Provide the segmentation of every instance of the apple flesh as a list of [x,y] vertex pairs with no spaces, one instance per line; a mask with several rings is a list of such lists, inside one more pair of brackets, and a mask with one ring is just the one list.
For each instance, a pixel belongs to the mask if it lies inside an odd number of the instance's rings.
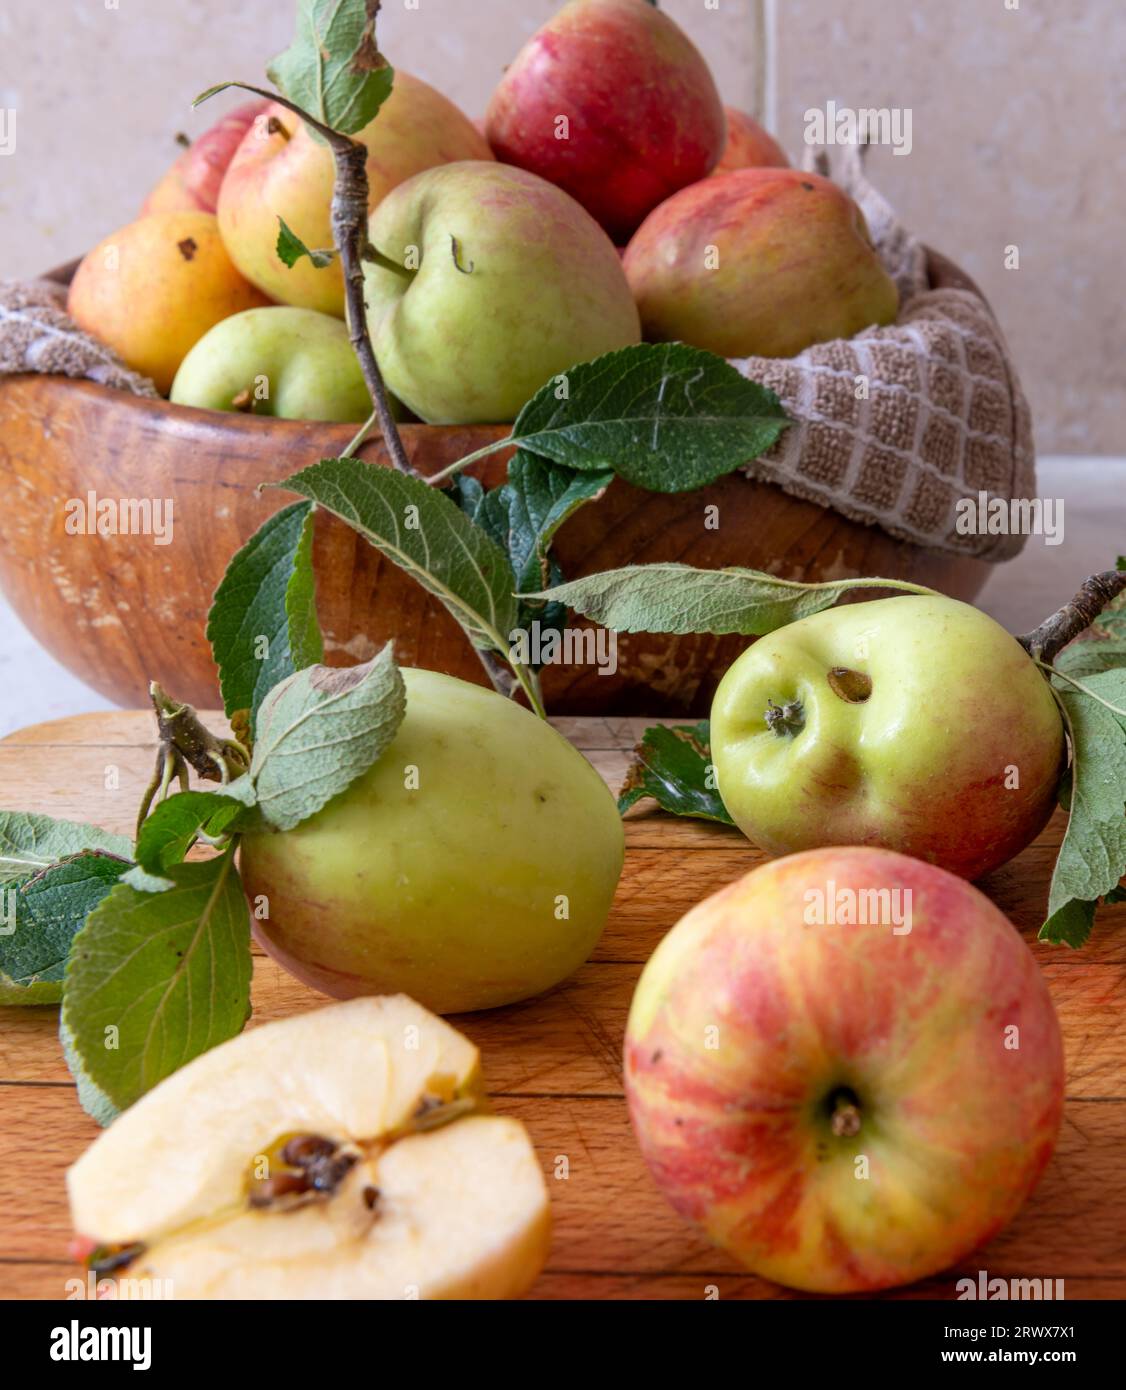
[[467,1039],[406,997],[354,1000],[258,1027],[205,1053],[165,1080],[117,1119],[70,1169],[67,1179],[77,1253],[117,1264],[116,1279],[162,1281],[153,1287],[178,1299],[310,1299],[501,1298],[518,1296],[532,1284],[546,1257],[551,1220],[545,1182],[525,1129],[514,1120],[487,1115],[477,1050]]
[[[914,1282],[955,1264],[1009,1223],[1032,1190],[1053,1152],[1062,1110],[1064,1065],[1058,1024],[1041,971],[1014,927],[982,894],[957,876],[882,849],[845,848],[802,853],[761,866],[693,908],[662,941],[641,976],[630,1012],[625,1045],[626,1087],[633,1126],[650,1171],[675,1208],[754,1273],[794,1288],[819,1293],[862,1293]],[[908,910],[859,909],[853,924],[841,924],[845,904],[908,904]],[[834,919],[811,910],[818,896],[834,903]]]
[[973,879],[1008,861],[1035,838],[1053,811],[1064,758],[1063,726],[1051,689],[1015,638],[974,607],[938,595],[897,597],[826,610],[760,638],[729,668],[717,690],[711,713],[711,745],[717,783],[726,808],[747,837],[772,854],[839,844],[874,845],[907,853]]
[[[270,297],[282,303],[345,317],[343,279],[337,261],[319,270],[305,257],[290,268],[276,255],[280,216],[310,250],[333,247],[330,208],[336,171],[330,149],[312,138],[304,124],[283,106],[272,102],[246,135],[231,162],[220,191],[218,214],[224,239],[239,270]],[[373,121],[354,137],[368,150],[369,208],[373,208],[397,185],[424,169],[457,160],[492,160],[490,148],[468,118],[443,95],[419,79],[397,69],[392,92]]]
[[389,388],[421,419],[432,424],[510,422],[538,389],[573,365],[641,340],[637,311],[616,250],[596,222],[567,194],[529,172],[493,163],[467,162],[445,165],[416,176],[390,193],[370,217],[369,234],[374,247],[396,268],[370,261],[365,263],[365,302],[375,351]]
[[789,167],[790,161],[777,141],[751,115],[728,106],[725,110],[727,130],[727,140],[722,156],[712,172],[713,176],[733,172],[739,169],[761,167]]
[[359,422],[368,418],[372,402],[346,327],[340,319],[314,311],[282,306],[270,306],[245,311],[217,323],[191,350],[179,368],[169,398],[177,404],[222,411],[236,410],[279,418],[337,422]]
[[191,143],[148,195],[141,209],[142,215],[158,212],[194,210],[216,213],[221,183],[236,150],[257,117],[263,114],[269,102],[256,99],[236,107]]
[[151,378],[161,393],[166,395],[184,357],[208,330],[230,315],[268,303],[263,295],[238,272],[224,246],[215,215],[199,211],[156,213],[137,220],[112,235],[90,251],[78,266],[68,291],[67,311],[78,326],[117,352],[128,367]]
[[724,108],[706,62],[682,30],[665,14],[645,0],[570,0],[532,37],[508,67],[489,104],[485,123],[490,143],[498,160],[533,171],[572,194],[604,227],[615,241],[623,244],[651,210],[680,189],[705,177],[722,154],[725,136]]
[[623,264],[640,310],[645,336],[652,341],[682,341],[727,357],[791,357],[816,343],[853,336],[867,327],[895,322],[899,293],[871,244],[861,211],[846,193],[826,178],[792,169],[743,169],[706,180],[671,197],[647,218],[628,246]]
[[240,867],[260,942],[282,965],[308,984],[336,997],[403,991],[441,1014],[491,1008],[542,993],[584,963],[603,930],[623,863],[624,837],[614,800],[591,764],[545,722],[491,691],[431,671],[404,669],[408,709],[395,739],[374,765],[318,813],[289,832],[244,836]]

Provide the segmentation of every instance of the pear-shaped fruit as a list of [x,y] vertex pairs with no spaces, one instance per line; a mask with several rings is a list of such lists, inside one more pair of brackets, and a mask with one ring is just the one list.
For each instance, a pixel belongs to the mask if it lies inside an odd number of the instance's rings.
[[91,1265],[127,1280],[159,1280],[161,1296],[177,1298],[378,1299],[511,1297],[526,1291],[543,1265],[549,1238],[549,1203],[539,1163],[522,1124],[486,1114],[476,1048],[461,1034],[403,995],[349,1001],[256,1028],[202,1055],[156,1087],[116,1121],[68,1171],[74,1229],[97,1246]]
[[600,776],[574,747],[544,721],[492,691],[424,669],[403,668],[407,711],[394,739],[375,764],[311,818],[288,831],[247,834],[242,841],[240,867],[260,942],[280,963],[310,985],[338,997],[404,991],[441,1014],[493,1008],[539,994],[574,972],[590,955],[604,928],[624,861],[624,834],[614,800]]

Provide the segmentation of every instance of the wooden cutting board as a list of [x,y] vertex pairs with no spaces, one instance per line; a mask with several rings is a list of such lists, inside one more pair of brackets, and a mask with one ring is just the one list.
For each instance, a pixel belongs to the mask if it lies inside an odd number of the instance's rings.
[[[642,967],[661,937],[689,907],[763,859],[738,833],[637,808],[627,819],[627,861],[609,925],[593,958],[567,983],[538,1000],[454,1020],[479,1046],[496,1110],[525,1120],[541,1155],[553,1201],[555,1232],[550,1260],[532,1295],[544,1298],[774,1298],[794,1295],[746,1274],[676,1217],[648,1177],[630,1131],[621,1084],[620,1049],[630,998]],[[1089,945],[1081,953],[1034,944],[1063,823],[1059,814],[1036,843],[983,885],[1028,940],[1045,971],[1062,1024],[1068,1061],[1067,1103],[1059,1147],[1042,1184],[1010,1228],[958,1270],[889,1296],[953,1298],[956,1277],[985,1269],[993,1277],[1064,1279],[1068,1298],[1126,1298],[1126,904],[1105,910]],[[60,1298],[77,1271],[65,1254],[70,1231],[64,1189],[64,1171],[99,1131],[78,1104],[57,1040],[57,1010],[0,1008],[0,1298]],[[0,807],[95,823],[128,834],[155,755],[151,715],[123,712],[71,718],[29,728],[0,742]],[[615,792],[645,719],[561,719],[555,724],[588,756]],[[256,953],[252,1025],[326,1002]],[[570,1176],[554,1177],[563,1156]]]

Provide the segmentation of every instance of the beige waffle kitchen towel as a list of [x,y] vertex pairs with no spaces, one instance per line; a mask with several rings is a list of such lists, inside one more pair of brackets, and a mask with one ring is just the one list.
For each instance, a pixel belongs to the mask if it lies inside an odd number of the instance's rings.
[[65,312],[66,290],[61,286],[47,280],[26,282],[0,280],[0,376],[22,373],[49,373],[89,379],[98,383],[150,397],[157,396],[156,388],[150,380],[126,368],[114,352],[80,330]]
[[965,288],[929,288],[925,247],[902,227],[891,208],[865,178],[862,156],[855,147],[846,147],[837,180],[861,206],[880,257],[900,289],[900,311],[895,325],[867,330],[854,338],[820,344],[791,359],[746,358],[733,362],[740,372],[773,388],[795,422],[768,453],[745,467],[747,474],[916,543],[996,561],[1009,559],[1023,548],[1024,535],[959,533],[955,508],[960,499],[1033,498],[1036,489],[1030,414],[999,325],[981,296]]

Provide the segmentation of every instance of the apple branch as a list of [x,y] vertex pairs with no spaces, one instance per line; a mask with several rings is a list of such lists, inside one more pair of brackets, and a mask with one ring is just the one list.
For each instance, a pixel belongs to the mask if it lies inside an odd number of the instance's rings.
[[[363,295],[363,261],[375,256],[367,235],[369,186],[366,171],[367,151],[362,144],[324,124],[284,96],[246,83],[234,81],[216,85],[196,98],[193,107],[228,87],[237,87],[277,103],[293,112],[324,139],[334,154],[335,178],[331,209],[333,235],[344,278],[348,328],[352,346],[359,361],[374,407],[371,423],[378,422],[388,455],[396,470],[418,477],[408,458],[390,408],[384,381],[376,358],[367,323]],[[349,447],[349,453],[363,442],[368,428],[367,424]]]
[[1016,639],[1033,658],[1044,663],[1051,663],[1061,650],[1088,628],[1111,601],[1126,590],[1126,570],[1110,570],[1089,577],[1071,600],[1031,632]]

